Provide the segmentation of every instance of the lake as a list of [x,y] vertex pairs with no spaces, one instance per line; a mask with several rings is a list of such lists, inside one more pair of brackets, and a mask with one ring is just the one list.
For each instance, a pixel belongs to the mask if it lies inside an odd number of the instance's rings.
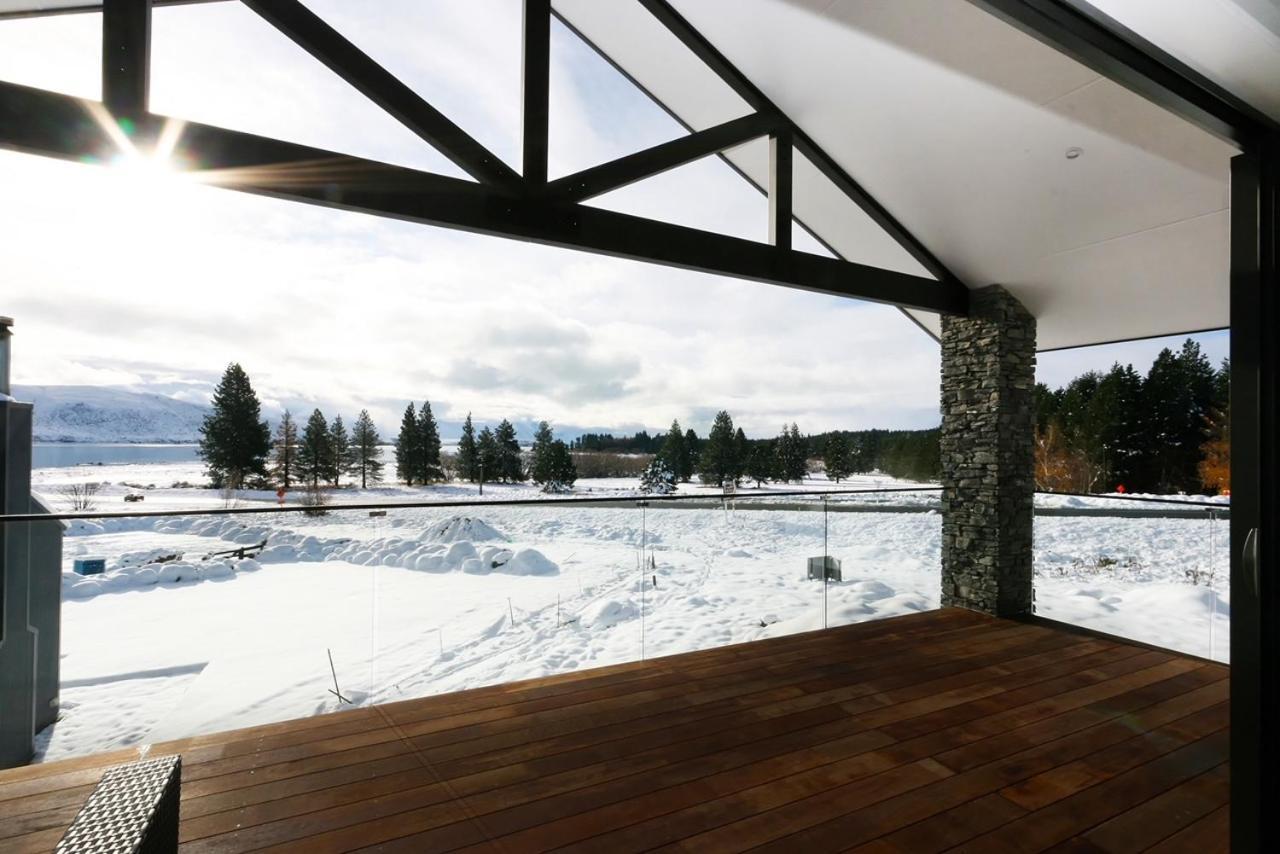
[[[36,443],[33,447],[33,468],[51,468],[91,465],[148,464],[194,462],[199,460],[196,444],[154,444]],[[383,462],[394,466],[394,448],[383,445],[380,449]],[[456,441],[447,441],[442,444],[442,453],[455,453],[457,449]]]
[[192,462],[199,460],[196,445],[163,444],[159,445],[125,444],[61,443],[36,443],[33,447],[33,468],[67,467],[81,465],[101,465]]

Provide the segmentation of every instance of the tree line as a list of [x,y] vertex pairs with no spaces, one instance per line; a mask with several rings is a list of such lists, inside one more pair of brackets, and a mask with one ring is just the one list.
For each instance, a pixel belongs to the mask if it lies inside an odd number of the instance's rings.
[[1163,348],[1144,377],[1130,365],[1114,364],[1108,372],[1087,372],[1057,390],[1038,383],[1035,389],[1037,487],[1044,490],[1086,492],[1124,490],[1135,492],[1171,493],[1230,490],[1229,406],[1230,364],[1227,359],[1215,370],[1197,343],[1188,338],[1177,352]]
[[[382,440],[366,409],[361,411],[349,432],[340,414],[330,421],[318,407],[300,428],[291,411],[284,411],[273,433],[261,414],[261,403],[243,367],[234,363],[228,366],[213,393],[211,408],[202,425],[198,451],[214,488],[226,489],[304,486],[312,490],[342,486],[344,476],[364,488],[383,482],[385,464],[381,458]],[[456,476],[472,482],[523,482],[529,479],[547,491],[568,491],[577,479],[577,470],[568,445],[555,437],[549,423],[539,423],[526,461],[514,426],[506,418],[493,430],[486,426],[477,433],[468,412],[456,460]],[[428,485],[449,479],[444,462],[438,426],[429,401],[424,401],[419,409],[412,402],[406,407],[394,445],[395,475],[407,485]]]

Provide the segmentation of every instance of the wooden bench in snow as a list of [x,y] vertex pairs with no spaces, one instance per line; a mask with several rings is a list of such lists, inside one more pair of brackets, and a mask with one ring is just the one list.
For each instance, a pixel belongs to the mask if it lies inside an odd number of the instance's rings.
[[245,546],[224,551],[208,553],[204,560],[220,557],[234,557],[241,560],[259,555],[265,548],[267,544],[267,539],[257,544]]
[[56,847],[55,854],[163,854],[177,851],[178,839],[181,756],[173,755],[116,766],[107,769],[84,805]]

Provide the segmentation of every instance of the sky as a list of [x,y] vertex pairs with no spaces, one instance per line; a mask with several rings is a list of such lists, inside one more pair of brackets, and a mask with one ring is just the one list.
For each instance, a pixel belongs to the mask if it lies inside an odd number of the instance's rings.
[[[367,407],[385,434],[392,432],[407,401],[429,399],[447,434],[470,411],[479,422],[550,420],[564,436],[587,430],[664,429],[674,417],[703,433],[717,410],[727,408],[750,435],[770,435],[794,420],[805,430],[930,427],[938,423],[938,344],[892,307],[289,203],[184,183],[174,175],[93,167],[0,152],[1,314],[15,316],[14,383],[117,385],[203,403],[225,364],[237,360],[247,369],[269,413],[318,407],[348,418]],[[157,112],[461,177],[457,168],[238,3],[156,9],[153,21],[152,110]],[[517,0],[384,0],[378,17],[358,14],[364,4],[308,0],[308,5],[508,163],[519,168],[519,8]],[[553,178],[676,137],[681,128],[557,22],[552,37],[550,166]],[[761,195],[713,157],[599,198],[593,204],[747,238],[765,238],[768,207]],[[0,22],[0,78],[96,99],[100,58],[98,14]],[[1042,354],[1038,377],[1054,386],[1119,359],[1145,371],[1156,352],[1177,339]],[[1214,363],[1226,355],[1226,334],[1199,336]],[[802,238],[796,248],[824,252]]]

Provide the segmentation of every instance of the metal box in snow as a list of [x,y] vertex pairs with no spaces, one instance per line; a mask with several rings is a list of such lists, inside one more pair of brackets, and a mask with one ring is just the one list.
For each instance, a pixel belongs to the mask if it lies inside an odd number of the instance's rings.
[[830,580],[842,581],[841,568],[841,561],[834,557],[826,556],[808,558],[808,580],[823,580],[824,561],[826,570],[826,578]]
[[101,574],[105,572],[106,564],[105,558],[97,557],[74,558],[73,569],[75,573],[83,576]]

